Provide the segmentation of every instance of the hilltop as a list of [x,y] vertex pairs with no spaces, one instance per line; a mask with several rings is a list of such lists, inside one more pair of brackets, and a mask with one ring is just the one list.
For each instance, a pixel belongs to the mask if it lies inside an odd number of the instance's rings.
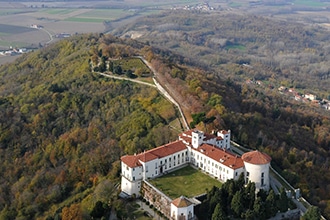
[[178,50],[174,52],[159,45],[154,47],[151,41],[143,43],[130,39],[123,39],[109,35],[88,34],[75,36],[61,41],[46,48],[24,55],[12,64],[0,66],[0,146],[1,176],[6,176],[0,183],[0,199],[1,217],[22,219],[27,217],[33,219],[55,218],[57,216],[74,214],[87,218],[95,214],[94,210],[100,205],[108,212],[111,207],[120,210],[124,207],[116,198],[116,185],[119,175],[119,156],[128,153],[140,152],[174,140],[177,132],[171,129],[169,124],[177,119],[178,114],[172,104],[159,95],[157,90],[130,82],[105,78],[92,71],[91,63],[98,64],[110,60],[116,61],[138,56],[144,56],[156,71],[158,80],[181,105],[186,116],[192,126],[202,127],[206,131],[213,129],[231,129],[233,138],[237,141],[252,148],[266,152],[274,158],[274,164],[292,184],[302,189],[303,195],[322,208],[327,215],[329,196],[325,193],[330,182],[328,175],[322,175],[330,172],[327,164],[329,141],[330,121],[329,116],[315,108],[305,105],[294,105],[280,96],[253,86],[245,87],[236,76],[256,73],[244,68],[238,61],[230,62],[239,53],[239,49],[233,49],[233,55],[221,56],[228,61],[219,73],[216,66],[207,65],[204,59],[188,56]]

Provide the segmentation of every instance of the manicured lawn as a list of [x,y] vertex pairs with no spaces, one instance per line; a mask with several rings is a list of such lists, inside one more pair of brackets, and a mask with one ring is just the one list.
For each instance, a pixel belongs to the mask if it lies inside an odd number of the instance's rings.
[[150,183],[156,187],[169,197],[173,199],[177,198],[183,195],[187,197],[191,197],[199,195],[209,190],[214,186],[221,187],[221,182],[208,176],[200,171],[188,166],[181,169],[150,181]]

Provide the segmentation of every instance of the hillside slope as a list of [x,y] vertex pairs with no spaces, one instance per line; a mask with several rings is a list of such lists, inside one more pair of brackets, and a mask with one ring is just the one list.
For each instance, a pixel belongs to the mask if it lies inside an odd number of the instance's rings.
[[[126,153],[133,153],[158,146],[174,139],[176,135],[167,125],[177,117],[174,107],[158,94],[157,90],[126,81],[112,80],[91,72],[89,64],[93,51],[97,50],[102,40],[99,35],[82,35],[57,43],[46,48],[26,55],[11,64],[0,66],[0,214],[0,219],[52,219],[58,216],[74,215],[78,218],[90,219],[97,203],[109,210],[113,206],[119,207],[116,187],[120,171],[119,160],[120,156]],[[112,37],[114,48],[125,46],[138,54],[140,45],[132,45]]]
[[[224,126],[232,131],[235,140],[251,148],[265,151],[271,155],[274,160],[273,166],[278,167],[289,182],[295,186],[301,188],[304,196],[323,210],[326,216],[330,218],[330,198],[328,194],[330,183],[329,168],[330,148],[330,113],[315,104],[299,102],[292,97],[281,94],[277,89],[281,86],[294,89],[300,94],[311,93],[317,95],[319,99],[330,99],[330,71],[328,67],[330,62],[329,38],[330,34],[327,30],[317,25],[305,25],[294,22],[290,23],[265,17],[246,14],[237,14],[225,11],[211,13],[180,11],[169,11],[159,15],[153,15],[140,19],[133,23],[112,31],[116,35],[128,38],[138,36],[136,39],[143,41],[152,46],[169,49],[185,57],[183,62],[193,64],[207,71],[193,76],[194,81],[184,80],[201,98],[208,97],[205,103],[212,103],[210,95],[215,94],[219,96],[224,109],[217,109]],[[192,113],[211,112],[206,109],[192,109]],[[178,90],[174,85],[171,90]],[[217,127],[216,122],[212,126]]]

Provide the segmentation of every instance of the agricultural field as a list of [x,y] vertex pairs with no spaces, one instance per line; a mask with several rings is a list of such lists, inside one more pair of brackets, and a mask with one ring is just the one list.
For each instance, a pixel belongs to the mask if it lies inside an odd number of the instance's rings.
[[191,167],[190,165],[179,170],[170,173],[163,176],[159,178],[154,179],[149,182],[156,187],[169,197],[173,199],[177,198],[182,195],[187,197],[191,197],[199,195],[205,193],[209,190],[214,186],[221,187],[221,182],[205,174],[198,170]]

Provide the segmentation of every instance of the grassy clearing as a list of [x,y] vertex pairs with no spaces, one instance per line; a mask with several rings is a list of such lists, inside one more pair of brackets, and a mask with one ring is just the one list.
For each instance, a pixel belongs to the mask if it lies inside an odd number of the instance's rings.
[[133,72],[137,69],[140,69],[143,73],[148,74],[150,73],[150,69],[140,60],[142,59],[136,58],[124,58],[126,59],[114,60],[112,61],[115,67],[116,66],[120,65],[121,66],[123,71],[132,70]]
[[152,185],[156,187],[169,197],[173,199],[177,198],[182,195],[188,197],[192,197],[204,193],[209,190],[214,186],[221,187],[221,182],[208,176],[200,171],[188,166],[181,169],[150,181]]
[[243,45],[229,45],[225,47],[226,50],[235,49],[245,51],[246,49],[247,48]]

